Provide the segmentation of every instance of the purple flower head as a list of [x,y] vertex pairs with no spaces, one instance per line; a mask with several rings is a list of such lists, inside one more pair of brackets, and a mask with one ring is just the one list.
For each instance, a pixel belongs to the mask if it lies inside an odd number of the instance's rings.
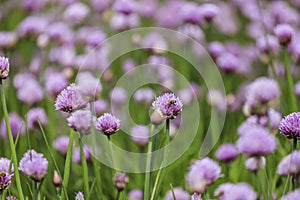
[[203,18],[207,21],[209,22],[213,20],[219,13],[220,11],[219,7],[217,7],[217,6],[213,4],[207,3],[208,4],[204,4],[200,6],[200,12],[201,18]]
[[279,44],[277,38],[275,36],[271,35],[267,35],[265,38],[265,36],[261,36],[257,41],[256,44],[260,51],[264,53],[270,53],[268,52],[275,53],[277,52],[279,48]]
[[282,176],[286,176],[290,175],[294,176],[294,177],[298,175],[300,171],[300,151],[298,150],[288,155],[282,159],[277,167],[277,173]]
[[195,193],[191,196],[191,200],[202,200],[201,195],[196,193]]
[[26,116],[27,120],[27,124],[30,131],[31,130],[38,129],[39,127],[39,122],[42,125],[46,125],[48,123],[48,119],[44,109],[42,108],[31,108],[33,109],[29,110]]
[[300,139],[300,112],[295,112],[288,115],[284,118],[281,121],[279,127],[280,133],[289,139],[295,138]]
[[115,12],[121,13],[127,15],[132,13],[135,12],[137,5],[136,1],[132,0],[116,0],[112,7]]
[[[80,164],[82,163],[81,158],[80,152],[80,148],[76,147],[75,149],[74,147],[72,158],[73,162],[78,163],[76,164]],[[85,145],[83,149],[85,158],[86,160],[87,161],[91,159],[91,151],[90,147]]]
[[88,15],[90,11],[88,6],[80,2],[76,2],[68,6],[64,12],[64,19],[71,24],[74,25],[80,24]]
[[[300,97],[300,81],[296,83],[294,89],[296,91],[294,91],[298,98]],[[299,45],[299,47],[300,47],[300,46]],[[300,48],[299,49],[300,51]]]
[[233,144],[227,143],[228,144],[224,144],[220,146],[216,152],[215,156],[216,156],[217,159],[226,163],[233,161],[237,156],[238,154],[238,152],[236,148]]
[[268,110],[268,118],[269,126],[274,130],[278,128],[280,124],[282,118],[280,113],[275,110],[272,108]]
[[155,95],[153,90],[150,88],[141,88],[137,90],[134,94],[134,98],[136,102],[143,103],[143,102],[146,103],[151,103],[153,100]]
[[[226,183],[219,186],[215,192],[219,197],[219,199],[224,200],[242,200],[240,199],[247,200],[256,200],[257,198],[257,193],[253,190],[251,186],[246,183],[230,184],[232,183]],[[222,186],[222,192],[220,189]],[[227,187],[224,187],[225,186]]]
[[125,89],[121,87],[117,87],[115,88],[111,91],[110,96],[112,103],[118,105],[125,103],[127,99],[127,93]]
[[191,2],[185,2],[181,7],[181,8],[179,12],[179,16],[182,20],[183,21],[187,23],[195,24],[199,24],[200,23],[202,19],[201,18],[199,6],[198,4]]
[[9,63],[9,59],[5,57],[1,57],[0,55],[0,80],[5,79],[8,77],[10,68],[9,69],[10,64]]
[[209,53],[213,58],[213,59],[217,59],[223,52],[224,54],[225,49],[224,45],[222,43],[218,42],[213,42],[209,44],[207,48]]
[[8,159],[3,157],[1,158],[0,159],[0,191],[1,191],[8,188],[11,183],[12,176],[14,175],[14,169],[12,164],[11,169],[12,170],[9,170],[10,166],[10,162],[12,162]]
[[113,180],[115,188],[119,191],[121,191],[125,189],[126,185],[129,181],[129,178],[125,175],[127,174],[119,172],[114,176]]
[[17,200],[17,198],[13,196],[8,196],[7,195],[6,200]]
[[300,194],[300,190],[298,189],[295,190],[291,192],[290,192],[281,198],[281,200],[295,200],[299,198]]
[[274,29],[274,32],[277,38],[278,38],[278,42],[283,46],[287,46],[291,41],[294,34],[294,29],[288,24],[281,24],[277,25]]
[[268,130],[262,127],[252,127],[245,133],[239,138],[236,145],[238,150],[242,153],[249,156],[264,156],[273,152],[276,148],[277,142],[275,136],[268,132]]
[[152,32],[145,36],[145,37],[142,41],[141,46],[144,48],[146,48],[153,52],[155,54],[159,54],[159,55],[163,52],[168,48],[168,45],[166,41],[161,34],[160,34],[156,32]]
[[0,31],[0,46],[1,48],[5,48],[14,47],[16,44],[18,40],[18,36],[16,32],[14,31],[8,32],[10,31]]
[[257,172],[258,170],[266,165],[266,161],[265,157],[251,157],[246,160],[245,165],[247,169],[253,172]]
[[140,23],[140,19],[138,15],[136,13],[132,13],[127,15],[121,13],[117,13],[111,18],[110,25],[111,29],[116,30],[124,30],[133,28],[138,27],[139,23]]
[[30,16],[26,18],[19,24],[18,30],[21,37],[28,36],[26,35],[31,35],[36,36],[42,33],[46,28],[49,22],[47,21],[49,20],[44,17],[38,16]]
[[246,104],[247,104],[252,108],[256,108],[262,106],[260,105],[265,105],[270,103],[275,102],[278,100],[280,94],[279,89],[278,83],[274,80],[269,78],[264,77],[260,77],[255,80],[248,86],[248,90],[246,96]]
[[163,117],[167,119],[172,119],[176,118],[176,116],[180,114],[182,110],[183,105],[179,98],[177,97],[172,93],[165,93],[157,98],[152,104],[153,109],[158,111],[162,116]]
[[131,190],[128,194],[128,199],[131,200],[143,200],[143,191],[139,189],[133,189],[135,190]]
[[78,192],[75,197],[75,200],[84,200],[84,194],[82,192]]
[[95,78],[90,72],[82,72],[78,74],[77,78],[78,88],[79,90],[84,96],[87,100],[92,100],[97,99],[98,96],[102,89],[99,79]]
[[98,118],[95,124],[95,128],[99,131],[103,132],[104,134],[108,136],[113,134],[117,132],[119,130],[120,124],[120,120],[114,116],[108,113],[104,113],[101,117]]
[[173,194],[174,191],[174,194],[176,198],[176,199],[181,200],[190,200],[190,196],[188,192],[184,191],[182,188],[178,187],[177,187],[173,189],[173,192],[172,191],[172,190],[169,190],[166,194],[164,198],[164,200],[174,200]]
[[178,28],[178,31],[183,34],[187,36],[188,37],[190,37],[198,42],[203,42],[205,37],[204,33],[201,28],[197,25],[193,24],[184,24]]
[[19,166],[19,170],[21,171],[27,176],[35,181],[39,182],[40,181],[43,179],[47,172],[48,168],[48,162],[46,158],[44,158],[43,154],[38,153],[34,150],[28,150],[24,155],[20,161]]
[[196,161],[190,166],[189,171],[186,177],[186,180],[188,185],[191,190],[192,191],[201,194],[205,191],[208,185],[212,184],[215,180],[221,176],[221,168],[216,162],[211,159],[206,157],[206,158],[201,159]]
[[238,58],[234,55],[230,53],[225,53],[227,52],[223,53],[217,58],[216,62],[220,68],[226,72],[236,72],[238,69],[240,64]]
[[74,42],[72,41],[74,40],[73,35],[74,35],[72,31],[68,25],[69,24],[67,24],[63,22],[56,22],[52,23],[47,27],[46,32],[47,36],[52,40],[57,41],[62,44]]
[[[8,117],[13,137],[15,139],[20,131],[20,135],[24,135],[25,133],[25,127],[26,126],[22,125],[23,121],[21,117],[16,113],[9,113]],[[5,138],[9,137],[8,136],[7,134],[8,134],[5,121],[3,117],[3,119],[1,125],[1,135]]]
[[70,84],[69,86],[60,92],[60,93],[57,97],[55,104],[56,110],[61,110],[65,112],[69,112],[70,113],[76,110],[78,110],[86,107],[87,103],[83,96],[76,85],[74,84]]
[[51,97],[56,97],[63,89],[67,87],[68,83],[67,79],[64,77],[62,73],[61,73],[56,72],[48,74],[50,73],[45,74],[45,80],[46,78],[45,87],[46,91],[50,94]]
[[124,61],[122,65],[122,68],[124,72],[128,72],[134,69],[135,65],[136,65],[134,60],[132,59],[128,59]]
[[131,133],[131,138],[133,141],[141,146],[145,146],[148,142],[149,132],[149,128],[147,126],[137,125],[133,127],[132,126]]
[[[99,99],[93,102],[95,115],[97,116],[104,112],[108,110],[108,104],[105,100],[101,99]],[[90,107],[87,108],[90,109]]]
[[17,91],[17,96],[19,100],[30,105],[36,104],[36,103],[40,102],[43,98],[43,91],[41,86],[39,82],[34,78],[26,80],[26,84],[22,85]]
[[56,138],[53,142],[53,147],[59,152],[63,155],[66,155],[68,148],[69,140],[69,136],[60,136]]
[[68,124],[68,126],[79,133],[80,133],[81,137],[83,135],[89,134],[94,121],[94,117],[90,111],[91,110],[78,110],[74,112],[73,112],[70,117],[67,118]]

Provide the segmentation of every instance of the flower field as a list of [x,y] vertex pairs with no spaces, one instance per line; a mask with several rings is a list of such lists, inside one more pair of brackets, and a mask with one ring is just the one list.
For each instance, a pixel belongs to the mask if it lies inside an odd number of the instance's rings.
[[300,194],[300,113],[299,109],[300,89],[299,65],[300,61],[300,1],[234,0],[222,1],[146,0],[2,0],[0,5],[0,196],[1,200],[89,200],[249,200],[300,200]]

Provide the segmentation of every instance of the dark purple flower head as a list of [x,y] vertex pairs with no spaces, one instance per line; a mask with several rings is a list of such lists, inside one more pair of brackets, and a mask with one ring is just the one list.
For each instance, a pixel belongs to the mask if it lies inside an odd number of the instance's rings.
[[190,196],[188,192],[187,192],[181,188],[179,187],[177,187],[173,189],[173,191],[171,190],[169,190],[166,194],[164,198],[164,200],[174,200],[173,193],[174,192],[174,194],[176,198],[176,199],[181,200],[190,200]]
[[246,160],[245,165],[247,169],[253,172],[257,172],[258,170],[266,165],[266,161],[265,157],[251,157]]
[[14,175],[14,170],[13,166],[11,166],[11,170],[9,172],[10,163],[11,161],[9,159],[5,158],[1,157],[3,158],[0,158],[0,191],[1,191],[8,188],[11,183],[12,176]]
[[84,200],[84,194],[82,192],[78,192],[76,195],[75,200]]
[[8,77],[10,68],[8,67],[10,67],[9,63],[9,59],[5,57],[1,57],[0,55],[0,80],[5,79]]
[[149,128],[147,126],[137,125],[133,127],[132,126],[131,133],[131,138],[133,141],[141,146],[145,146],[148,142],[149,132]]
[[281,121],[279,127],[280,133],[289,139],[295,138],[300,139],[300,112],[295,112],[288,115],[283,119]]
[[43,154],[38,153],[34,150],[28,150],[24,155],[20,161],[19,166],[19,170],[21,171],[27,176],[35,181],[39,182],[40,181],[43,179],[47,172],[48,168],[48,162],[46,158],[44,158]]
[[106,113],[97,119],[97,120],[95,124],[95,128],[99,131],[103,132],[106,135],[111,135],[115,133],[119,130],[120,124],[120,120],[114,116],[108,113]]
[[276,148],[277,143],[276,139],[274,135],[268,132],[268,130],[262,127],[252,127],[238,139],[237,144],[237,149],[242,153],[249,156],[264,156],[273,152]]
[[29,110],[26,116],[27,120],[27,124],[30,131],[31,130],[38,129],[39,127],[39,122],[42,125],[46,125],[48,123],[48,119],[44,109],[42,108],[31,108],[33,109]]
[[236,148],[233,144],[227,143],[228,144],[224,144],[220,146],[216,152],[216,154],[215,154],[217,159],[219,160],[228,163],[226,162],[230,162],[232,161],[237,157],[238,153],[237,149]]
[[283,46],[287,46],[291,41],[294,34],[294,29],[288,24],[281,24],[277,25],[274,29],[274,32],[278,39],[278,42]]
[[[16,138],[19,132],[21,136],[25,134],[25,125],[22,125],[23,121],[21,117],[16,113],[9,113],[8,117],[13,137],[14,138]],[[1,135],[6,138],[8,137],[7,134],[7,130],[5,121],[3,118],[1,125]]]
[[192,191],[201,194],[205,191],[208,185],[212,184],[215,180],[221,176],[221,168],[216,162],[211,159],[207,157],[196,161],[190,166],[189,171],[186,177],[186,179],[188,186],[191,190]]
[[129,179],[126,175],[125,173],[118,172],[114,177],[113,179],[114,185],[117,190],[121,191],[125,189],[126,185],[129,181]]
[[55,104],[56,110],[61,110],[65,112],[69,112],[70,113],[76,110],[78,110],[86,107],[87,105],[87,101],[86,101],[76,85],[74,84],[70,84],[68,87],[61,91],[59,95],[57,97]]
[[90,111],[91,110],[78,110],[74,112],[73,112],[70,117],[67,118],[68,124],[69,128],[70,127],[79,133],[81,134],[79,135],[89,134],[94,121],[94,117]]
[[176,116],[180,114],[182,110],[183,105],[180,99],[177,97],[172,93],[165,93],[157,98],[152,104],[154,110],[157,110],[164,118],[168,119],[172,119],[176,118]]
[[295,177],[296,176],[300,173],[300,151],[298,150],[288,155],[282,159],[277,167],[277,173],[282,176],[286,176],[291,175]]
[[295,200],[299,198],[300,196],[300,190],[298,189],[295,190],[291,192],[290,192],[281,198],[281,200]]
[[53,142],[53,147],[59,152],[63,155],[66,155],[68,148],[69,140],[69,136],[60,136],[56,138]]
[[131,200],[143,200],[143,191],[139,189],[133,189],[135,190],[131,190],[128,194],[128,199]]

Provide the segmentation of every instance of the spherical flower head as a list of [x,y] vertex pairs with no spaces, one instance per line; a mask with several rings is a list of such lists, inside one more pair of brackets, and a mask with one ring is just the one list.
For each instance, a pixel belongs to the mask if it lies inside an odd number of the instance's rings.
[[38,153],[34,150],[28,150],[24,155],[20,161],[19,166],[19,170],[25,174],[27,176],[35,181],[39,182],[40,181],[43,179],[47,172],[48,168],[48,162],[46,158],[44,158],[43,154]]
[[69,136],[60,136],[54,140],[53,143],[53,147],[59,152],[63,155],[66,155],[68,149],[69,141]]
[[279,127],[280,133],[289,139],[295,138],[300,139],[300,112],[295,112],[288,115],[284,118],[281,121]]
[[258,170],[266,165],[266,161],[265,157],[251,157],[246,160],[245,165],[247,169],[253,172],[257,172]]
[[104,113],[103,115],[96,120],[95,127],[97,130],[102,132],[106,135],[108,136],[113,134],[117,132],[119,130],[120,124],[120,120],[111,114],[109,113]]
[[163,117],[167,119],[172,119],[176,118],[176,116],[180,114],[182,110],[183,105],[179,98],[177,97],[172,93],[166,93],[161,96],[158,97],[152,104],[153,109],[158,111],[162,116]]
[[220,146],[216,152],[215,156],[216,156],[217,159],[226,163],[233,161],[237,156],[238,154],[238,152],[236,148],[233,144],[227,143],[228,144],[224,144]]
[[278,41],[276,37],[272,35],[268,35],[265,37],[266,36],[262,36],[257,40],[256,44],[259,49],[262,53],[266,53],[266,54],[270,52],[271,53],[276,53],[280,47]]
[[77,86],[74,84],[70,84],[68,87],[61,91],[59,95],[57,97],[55,104],[56,110],[61,110],[65,112],[69,112],[70,113],[76,110],[78,110],[86,107],[87,103],[80,91],[79,91]]
[[126,102],[127,98],[127,93],[125,89],[121,87],[117,87],[115,88],[111,91],[110,96],[112,103],[117,104],[115,105],[120,105]]
[[46,90],[50,95],[52,97],[56,97],[63,89],[67,87],[68,83],[66,78],[60,73],[53,73],[51,74],[46,74],[46,79],[45,86]]
[[143,191],[139,189],[133,189],[135,190],[131,190],[128,194],[128,199],[131,200],[143,200]]
[[277,168],[277,173],[282,176],[286,176],[290,175],[294,176],[294,177],[298,175],[300,171],[300,151],[298,150],[297,150],[283,158],[280,162]]
[[290,192],[281,198],[281,200],[294,200],[299,198],[300,194],[300,190],[298,189],[295,190],[291,192]]
[[31,79],[26,80],[25,84],[22,85],[17,91],[17,98],[21,101],[27,104],[31,105],[35,104],[39,102],[43,99],[43,90],[40,84],[35,78],[31,78]]
[[[9,119],[10,127],[12,132],[13,138],[16,138],[18,134],[23,135],[25,134],[25,126],[23,125],[23,121],[21,117],[16,113],[9,113],[8,117]],[[1,128],[0,130],[1,134],[4,138],[8,138],[8,134],[6,125],[5,120],[6,119],[2,119]]]
[[132,126],[131,133],[131,139],[136,143],[141,146],[145,146],[148,142],[149,132],[149,128],[147,126],[137,125],[133,127]]
[[79,73],[77,77],[78,88],[83,95],[87,100],[94,100],[98,98],[99,94],[102,89],[102,87],[100,84],[100,83],[99,79],[95,78],[91,73],[87,72],[81,72],[83,73]]
[[[75,149],[74,147],[72,158],[73,162],[78,163],[76,164],[80,164],[82,163],[80,151],[80,148],[76,147]],[[85,161],[89,161],[91,158],[91,150],[89,146],[85,145],[83,149],[85,159],[87,160]]]
[[141,88],[137,90],[134,94],[134,99],[136,102],[143,103],[151,103],[153,100],[155,95],[153,90],[150,88]]
[[222,43],[218,42],[213,42],[209,44],[207,48],[209,53],[213,58],[214,59],[218,58],[223,52],[224,54],[225,49],[224,45]]
[[70,127],[81,135],[85,135],[90,133],[90,130],[92,126],[94,121],[94,117],[90,111],[88,110],[78,110],[74,112],[73,112],[70,117],[67,118],[69,128]]
[[213,4],[208,3],[206,4],[202,4],[204,5],[200,6],[200,11],[202,18],[206,19],[205,20],[209,22],[211,21],[219,14],[220,10],[217,6]]
[[257,198],[257,194],[250,185],[249,185],[245,183],[238,183],[227,189],[222,196],[222,200],[239,200],[241,199],[246,200],[256,200]]
[[278,128],[280,124],[282,118],[280,113],[275,110],[272,108],[268,110],[268,122],[270,127],[274,130]]
[[274,32],[277,38],[278,38],[278,42],[283,46],[287,46],[291,41],[294,34],[294,29],[288,24],[279,24],[274,28]]
[[277,143],[276,139],[274,135],[268,132],[268,130],[262,127],[253,127],[244,134],[239,138],[236,145],[238,150],[242,153],[248,156],[264,156],[269,154],[273,152],[276,148]]
[[121,191],[125,189],[126,185],[129,181],[129,178],[125,175],[127,174],[123,173],[120,172],[116,174],[113,179],[114,184],[115,188],[119,191]]
[[8,77],[10,68],[9,59],[5,57],[0,57],[0,80],[5,79]]
[[133,0],[117,0],[113,5],[113,10],[116,12],[121,13],[127,15],[132,13],[133,11],[134,13],[137,6],[137,3]]
[[164,198],[164,200],[174,200],[173,194],[174,192],[174,197],[175,195],[176,199],[181,200],[190,200],[190,196],[189,193],[182,189],[183,188],[178,187],[176,188],[174,188],[172,192],[172,190],[169,190],[166,194]]
[[186,180],[189,187],[192,191],[201,194],[205,191],[206,187],[211,184],[218,178],[221,176],[221,168],[216,162],[211,159],[206,157],[206,158],[201,159],[194,162],[189,169],[189,171],[186,177]]
[[84,194],[82,192],[78,192],[76,195],[75,200],[84,200]]
[[46,125],[48,123],[48,119],[44,109],[42,108],[34,108],[30,110],[29,110],[26,116],[27,118],[27,123],[29,130],[33,130],[39,128],[39,122],[42,125]]
[[226,72],[236,72],[238,69],[240,64],[238,58],[234,55],[230,53],[224,52],[226,53],[222,53],[217,59],[216,62],[220,68]]
[[11,166],[11,170],[9,170],[10,164],[11,161],[9,159],[5,158],[1,157],[3,158],[0,158],[0,191],[1,191],[8,188],[11,183],[12,176],[14,175],[14,170],[13,166]]

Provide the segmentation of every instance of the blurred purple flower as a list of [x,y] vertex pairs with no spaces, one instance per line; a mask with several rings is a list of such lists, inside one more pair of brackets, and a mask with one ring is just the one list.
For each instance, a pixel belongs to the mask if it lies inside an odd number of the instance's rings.
[[17,200],[17,198],[13,196],[8,196],[7,195],[6,200]]
[[139,189],[133,189],[135,190],[131,190],[128,194],[128,200],[143,200],[143,191]]
[[9,59],[5,57],[1,57],[0,55],[0,81],[7,78],[9,74],[10,68]]
[[202,20],[201,18],[199,6],[197,3],[191,2],[183,2],[182,6],[181,7],[179,12],[179,16],[182,21],[186,23],[196,24],[200,24],[201,20]]
[[213,42],[211,42],[207,47],[209,53],[212,57],[213,59],[217,59],[219,56],[225,52],[225,48],[223,44],[217,41]]
[[14,174],[14,168],[12,164],[11,166],[11,170],[10,167],[11,161],[9,159],[2,157],[0,159],[0,173],[1,171],[0,178],[0,191],[1,191],[8,188],[10,185],[11,184],[11,180]]
[[165,194],[164,200],[174,200],[173,194],[174,191],[174,194],[176,198],[176,199],[181,200],[190,200],[190,196],[188,192],[184,191],[182,188],[178,187],[177,187],[173,189],[173,192],[171,190],[167,191],[166,196]]
[[67,87],[68,83],[67,79],[66,79],[62,73],[57,72],[53,72],[51,73],[45,73],[45,79],[46,79],[45,83],[45,87],[46,91],[50,94],[51,97],[56,97],[63,89]]
[[125,175],[127,174],[119,172],[114,176],[113,180],[115,188],[119,191],[121,191],[125,189],[126,185],[129,181],[129,178]]
[[261,156],[263,157],[252,157],[247,159],[245,163],[246,168],[251,171],[254,172],[256,172],[261,168],[265,167],[266,163],[266,161],[265,157]]
[[191,200],[202,200],[201,195],[196,193],[195,193],[191,196]]
[[41,86],[39,82],[34,78],[35,79],[30,79],[26,80],[26,84],[22,85],[17,91],[17,96],[19,100],[30,105],[36,104],[36,103],[40,102],[43,98],[43,91]]
[[132,127],[130,132],[131,138],[134,142],[141,146],[145,146],[148,142],[149,132],[149,128],[146,126],[140,125],[136,125]]
[[288,193],[281,198],[281,200],[295,200],[299,198],[300,194],[300,190],[298,189],[297,189],[293,191]]
[[132,13],[136,11],[137,6],[137,2],[134,0],[116,0],[113,5],[112,7],[115,12],[121,13],[127,15]]
[[217,159],[226,163],[233,161],[237,156],[238,154],[238,152],[236,148],[233,144],[229,143],[225,143],[227,144],[221,144],[223,145],[219,146],[218,150],[217,150],[215,155]]
[[85,96],[87,100],[92,100],[97,99],[102,89],[102,87],[98,78],[94,77],[90,72],[82,72],[77,75],[77,83],[79,91]]
[[[80,149],[81,148],[77,147],[73,149],[73,153],[72,158],[73,162],[78,163],[76,164],[80,164],[82,163],[81,158]],[[91,154],[91,150],[89,146],[85,145],[83,148],[84,156],[87,162],[88,161],[90,160],[92,156]]]
[[75,197],[75,200],[84,200],[84,194],[82,192],[78,192]]
[[268,121],[270,128],[274,130],[278,128],[280,124],[282,118],[280,113],[275,110],[272,108],[271,107],[268,111]]
[[137,28],[140,23],[140,17],[136,14],[134,13],[126,15],[121,13],[117,13],[111,18],[110,25],[111,29],[120,31],[128,29]]
[[39,129],[39,122],[42,126],[47,124],[48,123],[48,119],[44,109],[42,108],[33,108],[29,110],[26,116],[27,122],[27,123],[29,130]]
[[73,25],[77,25],[83,22],[83,21],[88,15],[90,11],[89,7],[86,5],[80,2],[76,2],[74,3],[69,5],[65,10],[63,14],[65,20],[69,23]]
[[127,97],[127,93],[125,89],[121,87],[116,87],[112,89],[110,93],[110,98],[113,104],[118,105],[122,104],[126,102],[128,95]]
[[95,128],[99,131],[104,132],[102,133],[108,136],[111,135],[115,133],[119,130],[120,124],[120,120],[114,116],[108,113],[104,113],[101,117],[99,117],[95,123]]
[[196,161],[190,166],[188,174],[186,175],[186,179],[188,186],[191,190],[193,192],[200,194],[204,193],[208,185],[212,184],[217,179],[221,176],[221,168],[216,162],[211,159],[207,157],[201,159]]
[[43,179],[47,172],[48,168],[48,162],[46,158],[44,158],[44,155],[36,152],[36,151],[32,149],[30,150],[29,150],[25,153],[20,161],[19,166],[19,170],[25,174],[27,176],[35,181],[39,182],[40,181]]
[[[15,46],[18,40],[18,36],[16,32],[14,31],[0,31],[0,47],[3,48],[9,48]],[[1,15],[0,17],[1,19]]]
[[[14,113],[9,113],[8,117],[10,125],[11,130],[12,132],[13,138],[16,138],[18,134],[23,135],[25,134],[25,126],[24,126],[22,118],[16,113],[12,112]],[[4,138],[8,138],[6,124],[4,118],[2,119],[1,128],[1,134]]]
[[69,136],[60,136],[56,138],[53,142],[53,147],[59,152],[63,155],[66,155],[68,149],[69,141]]
[[236,72],[238,70],[240,63],[239,64],[239,59],[234,55],[230,53],[225,53],[227,52],[220,54],[216,61],[217,65],[223,70],[226,72]]
[[288,115],[284,118],[281,121],[279,127],[280,133],[289,139],[295,138],[300,139],[300,112],[295,112]]
[[37,36],[42,33],[43,33],[47,26],[49,22],[47,21],[49,20],[44,17],[38,16],[30,16],[26,18],[20,23],[18,28],[19,34],[22,37],[29,35]]
[[107,9],[108,9],[111,4],[112,4],[112,0],[90,0],[91,5],[92,9],[93,9],[97,12],[103,13],[101,12],[103,12]]
[[199,9],[200,13],[200,17],[204,19],[209,22],[213,20],[213,19],[217,17],[217,16],[220,12],[220,11],[219,7],[214,4],[207,3],[202,5],[201,5]]
[[55,104],[56,110],[61,110],[65,112],[69,112],[70,113],[76,110],[84,108],[87,106],[87,101],[86,101],[76,85],[74,84],[70,84],[68,87],[61,91],[59,95],[57,97]]
[[274,33],[278,39],[278,42],[283,46],[287,46],[291,41],[293,37],[294,33],[294,29],[288,24],[281,24],[277,25],[274,29]]
[[68,124],[69,127],[78,132],[81,136],[84,135],[89,134],[95,118],[90,111],[91,110],[78,110],[74,112],[73,112],[70,117],[67,118]]
[[158,111],[163,117],[168,119],[172,119],[176,118],[176,116],[180,114],[182,110],[183,105],[180,99],[177,97],[172,93],[166,93],[158,97],[157,98],[152,104],[153,109]]
[[268,130],[264,128],[260,127],[251,127],[247,132],[240,136],[238,140],[236,145],[238,150],[242,153],[249,156],[264,156],[273,152],[276,148],[277,142],[275,136],[268,132]]
[[46,6],[49,1],[47,0],[23,0],[22,3],[23,10],[24,9],[28,11],[37,11],[41,10]]
[[141,88],[135,91],[137,92],[134,93],[134,97],[135,101],[141,103],[145,103],[150,104],[153,100],[155,95],[153,90],[150,88]]
[[215,195],[219,197],[220,200],[241,200],[239,199],[248,200],[256,200],[257,198],[257,194],[253,189],[251,186],[246,183],[239,183],[235,184],[229,183],[223,183],[225,184],[221,184],[217,189],[216,188]]
[[260,51],[264,53],[275,53],[277,52],[279,48],[279,44],[277,38],[275,36],[271,35],[266,35],[268,36],[262,36],[257,40],[256,44]]
[[277,174],[281,175],[282,176],[286,176],[291,175],[294,177],[295,177],[299,174],[300,170],[300,152],[298,149],[290,154],[284,157],[280,162],[277,167]]

